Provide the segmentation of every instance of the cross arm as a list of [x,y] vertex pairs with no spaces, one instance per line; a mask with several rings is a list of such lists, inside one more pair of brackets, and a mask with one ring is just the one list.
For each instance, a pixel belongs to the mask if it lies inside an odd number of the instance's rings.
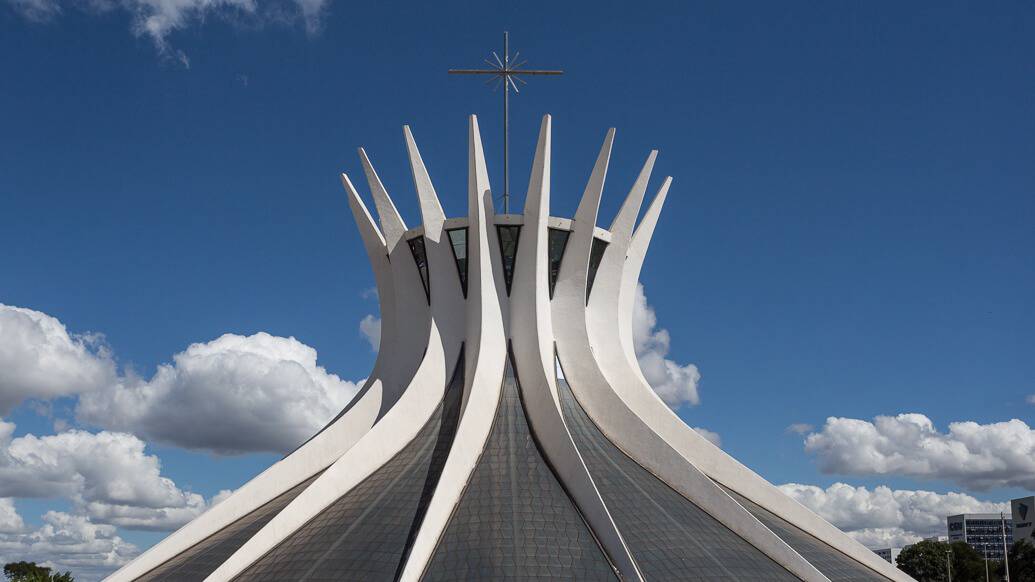
[[512,75],[516,76],[525,75],[561,75],[565,72],[561,70],[536,70],[514,69],[509,70],[503,69],[490,69],[486,70],[478,69],[449,69],[448,74],[465,74],[498,75]]

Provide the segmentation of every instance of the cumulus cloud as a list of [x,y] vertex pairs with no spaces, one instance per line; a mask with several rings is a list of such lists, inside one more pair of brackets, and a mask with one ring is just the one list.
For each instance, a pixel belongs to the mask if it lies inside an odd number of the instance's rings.
[[813,430],[814,426],[810,424],[804,423],[794,423],[790,425],[785,429],[789,432],[803,435]]
[[827,473],[865,475],[901,475],[920,478],[950,480],[970,489],[983,490],[995,487],[1019,487],[1035,490],[1035,430],[1019,419],[981,425],[971,421],[950,423],[948,433],[939,432],[929,418],[921,414],[912,413],[893,416],[878,416],[872,421],[834,417],[828,418],[821,430],[808,436],[805,441],[805,450],[815,456],[821,470]]
[[700,427],[693,427],[694,432],[695,431],[707,440],[716,446],[721,448],[721,439],[719,434],[713,431]]
[[69,8],[76,9],[96,14],[118,11],[126,14],[130,18],[131,30],[134,35],[149,38],[161,54],[176,58],[189,68],[189,61],[182,51],[170,49],[169,35],[188,26],[201,24],[209,19],[216,18],[232,21],[243,20],[255,24],[300,22],[308,34],[317,34],[321,27],[321,21],[329,0],[8,0],[9,4],[26,19],[36,22],[44,22],[53,19]]
[[22,518],[17,511],[12,498],[0,498],[0,535],[21,533],[25,531],[26,527]]
[[654,309],[647,302],[642,284],[638,283],[633,312],[633,336],[635,349],[639,364],[647,380],[658,394],[671,408],[676,409],[685,404],[696,405],[700,402],[698,388],[701,377],[697,366],[693,364],[680,365],[667,357],[670,347],[670,335],[667,329],[657,327],[657,318]]
[[381,319],[371,314],[369,314],[360,321],[359,328],[361,334],[368,342],[371,346],[372,350],[377,351],[379,348],[381,336]]
[[[98,334],[70,334],[62,322],[42,312],[0,304],[0,416],[27,399],[46,407],[48,399],[79,394],[76,416],[83,423],[188,448],[227,453],[258,451],[286,452],[312,435],[343,408],[359,388],[355,383],[340,379],[317,364],[317,351],[295,339],[260,333],[249,336],[228,334],[206,343],[196,343],[172,357],[172,364],[161,365],[151,379],[119,373],[111,353]],[[369,315],[359,326],[374,346],[380,328],[378,319]],[[56,430],[68,428],[63,419],[55,419]]]
[[[0,421],[0,497],[68,498],[78,511],[96,522],[137,529],[166,531],[177,528],[206,510],[208,505],[201,495],[180,490],[173,481],[161,475],[159,458],[145,454],[145,443],[133,435],[108,432],[93,433],[77,430],[39,437],[31,434],[11,439],[15,425]],[[4,531],[8,515],[0,505],[0,531]]]
[[[92,582],[100,579],[126,563],[139,553],[136,546],[123,540],[117,533],[115,526],[93,523],[87,517],[55,511],[50,511],[42,516],[43,525],[37,529],[11,532],[0,530],[0,558],[5,562],[25,560],[34,561],[58,571],[72,570],[79,582]],[[6,503],[12,505],[9,499],[0,499],[0,515]]]
[[184,351],[173,356],[173,363],[160,366],[150,380],[128,376],[109,386],[80,396],[75,415],[80,421],[112,430],[128,432],[150,439],[192,449],[228,454],[256,451],[287,452],[311,436],[339,412],[358,390],[358,384],[341,379],[318,365],[316,350],[294,339],[259,333],[249,336],[227,334],[210,342],[193,344]]
[[115,365],[100,335],[94,334],[73,335],[58,319],[38,311],[0,304],[0,415],[5,415],[14,407],[26,399],[49,399],[98,389],[111,383],[116,376]]
[[825,489],[816,486],[791,483],[779,486],[782,491],[871,548],[902,546],[934,535],[945,534],[945,516],[963,513],[996,513],[1009,510],[1009,504],[981,501],[967,494],[953,492],[942,494],[920,490],[893,490],[885,486],[878,486],[871,490],[865,487],[856,487],[843,483],[836,483]]

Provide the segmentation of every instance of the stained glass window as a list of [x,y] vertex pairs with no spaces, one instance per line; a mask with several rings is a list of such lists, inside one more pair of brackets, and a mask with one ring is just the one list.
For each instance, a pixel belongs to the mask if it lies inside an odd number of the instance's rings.
[[407,241],[419,272],[429,306],[430,304],[430,283],[429,274],[425,243],[423,236],[419,236]]
[[608,245],[606,241],[594,237],[591,249],[587,279],[587,289],[586,300],[588,305],[589,297],[592,289],[596,274],[605,251]]
[[549,295],[552,300],[561,262],[571,231],[551,228],[548,231],[548,249],[549,271]]
[[449,237],[453,254],[455,259],[464,297],[466,298],[467,294],[467,280],[468,276],[467,263],[467,239],[468,229],[465,227],[447,230],[447,234]]
[[502,260],[506,290],[508,295],[510,294],[520,233],[521,226],[505,225],[499,225],[497,228]]

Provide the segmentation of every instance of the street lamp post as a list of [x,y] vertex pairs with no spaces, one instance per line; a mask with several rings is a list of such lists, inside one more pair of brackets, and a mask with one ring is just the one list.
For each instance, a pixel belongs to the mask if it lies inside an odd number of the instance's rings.
[[984,550],[984,557],[986,576],[986,582],[989,582],[989,572],[987,551],[987,547],[985,547]]
[[1000,513],[1001,521],[1001,528],[1005,574],[1005,582],[1010,582],[1009,564],[1008,563],[1009,559],[1006,538],[1005,518],[1003,512]]

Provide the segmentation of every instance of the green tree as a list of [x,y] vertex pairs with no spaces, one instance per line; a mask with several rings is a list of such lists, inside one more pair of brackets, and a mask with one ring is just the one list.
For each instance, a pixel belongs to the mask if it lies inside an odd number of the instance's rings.
[[950,549],[949,544],[935,541],[921,541],[902,550],[897,559],[897,566],[907,574],[911,576],[919,582],[945,582],[947,578],[947,554]]
[[[1010,548],[1008,552],[1010,578],[1011,582],[1035,582],[1035,545],[1025,540],[1017,540]],[[1001,577],[1005,575],[1005,569],[1001,562],[995,571],[997,575]]]
[[948,544],[951,549],[952,576],[953,582],[983,582],[985,578],[985,565],[984,556],[963,541],[959,541]]
[[32,562],[19,561],[6,564],[3,569],[4,575],[10,582],[74,582],[74,578],[70,572],[58,573],[52,574],[49,567],[40,566]]

